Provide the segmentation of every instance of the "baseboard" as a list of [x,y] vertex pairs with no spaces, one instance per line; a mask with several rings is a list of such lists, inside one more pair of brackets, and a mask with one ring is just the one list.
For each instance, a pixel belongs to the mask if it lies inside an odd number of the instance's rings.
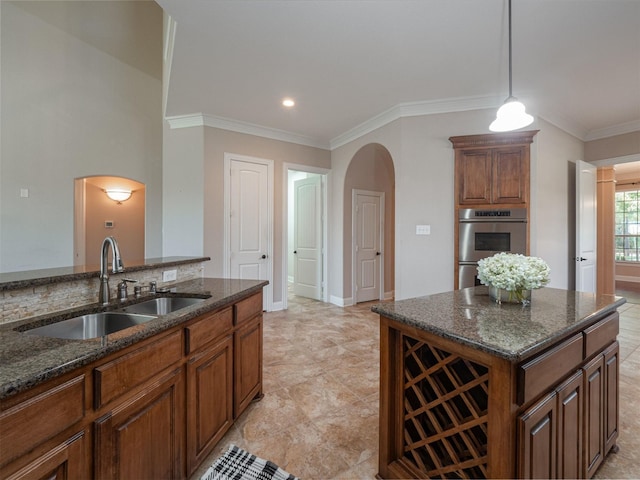
[[270,311],[278,311],[283,310],[283,302],[281,301],[279,302],[273,302],[272,305],[272,310]]
[[395,291],[384,292],[384,300],[386,301],[391,300],[393,299],[395,295]]
[[329,299],[330,303],[341,307],[352,306],[353,304],[353,298],[349,297],[345,298],[338,297],[333,295],[331,295]]

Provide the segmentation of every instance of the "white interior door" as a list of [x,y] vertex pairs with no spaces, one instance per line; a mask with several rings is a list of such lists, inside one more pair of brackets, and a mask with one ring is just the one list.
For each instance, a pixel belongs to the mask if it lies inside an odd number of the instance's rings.
[[309,178],[294,181],[294,254],[293,258],[294,264],[294,294],[319,300],[322,299],[322,191],[321,176],[317,175]]
[[382,299],[382,244],[384,193],[353,190],[353,231],[354,243],[353,247],[354,269],[354,299],[356,303]]
[[597,207],[596,187],[597,181],[597,168],[584,161],[578,161],[576,165],[576,270],[576,291],[595,292],[597,278],[596,273]]
[[269,311],[272,299],[271,288],[273,281],[271,226],[272,211],[271,204],[272,175],[270,171],[271,165],[269,161],[244,157],[228,157],[227,161],[229,170],[228,195],[228,238],[229,278],[269,280],[269,284],[264,290],[264,309]]

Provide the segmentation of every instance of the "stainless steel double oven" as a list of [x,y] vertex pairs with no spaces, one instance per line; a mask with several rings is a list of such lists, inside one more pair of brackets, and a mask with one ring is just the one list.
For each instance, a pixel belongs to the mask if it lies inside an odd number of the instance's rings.
[[526,254],[527,248],[527,209],[459,209],[459,230],[458,287],[462,289],[480,284],[477,278],[477,262],[481,259],[492,256],[500,252],[506,252]]

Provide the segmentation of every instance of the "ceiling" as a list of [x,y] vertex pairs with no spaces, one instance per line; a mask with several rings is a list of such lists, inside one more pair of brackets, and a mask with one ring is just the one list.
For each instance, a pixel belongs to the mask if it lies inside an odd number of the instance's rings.
[[[305,143],[332,148],[345,136],[399,116],[498,107],[508,95],[507,0],[304,0],[155,0],[177,22],[165,115],[170,117],[202,113],[220,121],[296,135]],[[512,0],[513,51],[513,92],[532,114],[540,116],[585,141],[640,129],[640,0]],[[289,111],[279,104],[284,96],[293,97],[298,104]]]

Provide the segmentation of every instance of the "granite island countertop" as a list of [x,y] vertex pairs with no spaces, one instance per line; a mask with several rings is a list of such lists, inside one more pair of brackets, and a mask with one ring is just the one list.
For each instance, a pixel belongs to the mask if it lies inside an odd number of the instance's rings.
[[[107,307],[94,304],[35,317],[0,325],[0,399],[4,399],[87,364],[209,311],[260,291],[269,282],[262,280],[249,280],[206,278],[201,278],[174,284],[168,294],[146,295],[123,303],[115,300]],[[159,296],[180,296],[184,295],[199,296],[207,299],[200,303],[136,326],[100,338],[84,340],[72,340],[26,335],[20,331],[84,314],[117,309],[128,305]]]
[[582,329],[594,320],[614,311],[627,301],[622,297],[611,295],[600,295],[545,287],[532,291],[531,305],[525,306],[514,304],[497,304],[488,295],[488,289],[485,285],[421,297],[373,305],[372,311],[396,321],[515,362],[520,362],[560,340]]

